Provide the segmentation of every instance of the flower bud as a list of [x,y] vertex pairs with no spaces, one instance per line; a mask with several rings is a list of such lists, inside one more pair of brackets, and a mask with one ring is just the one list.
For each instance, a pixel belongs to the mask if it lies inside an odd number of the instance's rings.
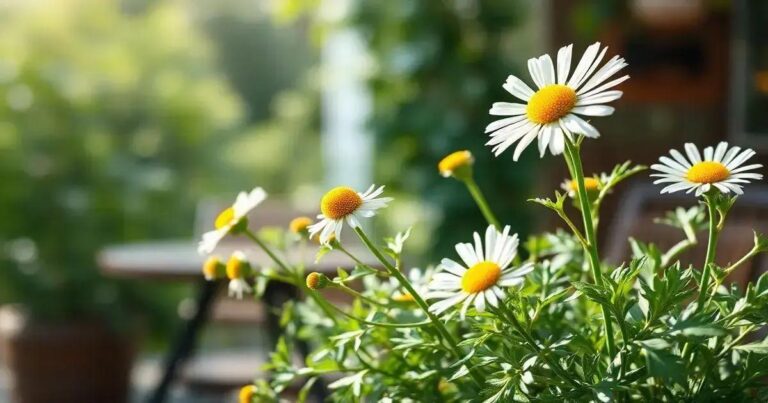
[[245,385],[240,389],[239,394],[239,403],[252,403],[257,391],[255,385]]
[[465,180],[471,178],[472,174],[472,167],[474,163],[474,158],[469,150],[462,150],[450,154],[442,159],[438,164],[438,170],[443,177],[453,177],[460,180]]
[[244,278],[250,274],[251,268],[250,264],[247,259],[244,253],[240,251],[235,251],[227,262],[226,265],[226,271],[227,277],[231,280]]
[[303,236],[308,236],[308,228],[313,222],[311,218],[303,216],[301,216],[293,219],[289,224],[289,229],[292,233]]
[[203,264],[202,269],[203,275],[206,280],[211,281],[223,278],[226,274],[226,270],[225,265],[218,256],[209,256]]
[[321,273],[315,272],[311,272],[306,278],[306,285],[309,289],[313,290],[317,290],[322,289],[328,286],[330,282],[327,276]]

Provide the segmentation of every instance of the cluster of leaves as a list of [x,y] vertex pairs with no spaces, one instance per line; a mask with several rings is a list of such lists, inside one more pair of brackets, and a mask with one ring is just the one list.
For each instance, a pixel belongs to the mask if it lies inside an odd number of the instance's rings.
[[[561,231],[530,237],[525,244],[528,258],[535,268],[520,289],[510,289],[501,305],[481,313],[471,308],[463,321],[454,311],[442,318],[449,331],[459,339],[459,354],[447,344],[422,310],[411,301],[395,298],[406,291],[383,271],[359,264],[350,274],[341,269],[329,287],[338,289],[355,288],[351,305],[337,307],[335,320],[324,317],[317,301],[295,301],[286,306],[284,323],[291,323],[269,366],[274,378],[259,384],[261,401],[279,401],[279,393],[293,385],[302,385],[299,402],[306,398],[309,388],[321,379],[328,381],[332,401],[480,401],[484,402],[541,401],[757,401],[768,399],[768,340],[763,333],[768,322],[768,273],[742,288],[735,284],[722,286],[726,276],[756,254],[768,251],[768,238],[755,234],[753,249],[743,258],[727,267],[711,266],[714,282],[702,287],[702,268],[682,265],[675,256],[696,244],[705,219],[701,205],[688,209],[678,208],[657,221],[681,230],[681,243],[664,252],[652,244],[632,240],[632,257],[617,267],[602,263],[603,282],[598,284],[591,277],[580,237]],[[387,239],[386,252],[402,271],[400,254],[408,232]],[[314,347],[302,365],[295,365],[291,347],[300,340]],[[607,351],[603,309],[613,326],[617,349],[613,356]],[[721,222],[733,205],[733,197],[711,197]],[[420,275],[410,277],[415,289],[422,289],[434,270],[411,269]],[[548,207],[562,208],[562,195],[555,201],[538,201]],[[325,246],[317,256],[321,257],[330,248]]]

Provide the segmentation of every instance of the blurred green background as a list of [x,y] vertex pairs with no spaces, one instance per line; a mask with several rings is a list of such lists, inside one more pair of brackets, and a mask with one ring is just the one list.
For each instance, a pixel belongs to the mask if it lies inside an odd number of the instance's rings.
[[483,145],[488,106],[504,96],[499,83],[518,68],[519,50],[532,40],[519,26],[527,9],[517,2],[362,2],[340,19],[329,18],[314,1],[134,1],[64,0],[7,3],[0,8],[0,221],[0,304],[19,303],[37,318],[52,320],[102,316],[118,326],[136,318],[149,321],[151,331],[164,338],[174,321],[176,302],[190,291],[184,286],[116,281],[100,276],[93,256],[107,244],[151,239],[192,238],[197,201],[209,196],[230,197],[236,191],[256,185],[312,208],[325,186],[320,145],[322,80],[320,76],[323,41],[338,28],[356,27],[369,47],[371,67],[366,78],[374,106],[368,129],[374,137],[374,182],[385,184],[398,199],[379,227],[380,233],[393,233],[418,222],[413,261],[422,263],[448,252],[453,244],[485,223],[460,183],[439,177],[435,163],[454,150],[468,148],[478,156],[478,179],[501,218],[523,233],[528,227],[524,206],[530,179],[520,170],[511,170],[505,159],[493,160]]

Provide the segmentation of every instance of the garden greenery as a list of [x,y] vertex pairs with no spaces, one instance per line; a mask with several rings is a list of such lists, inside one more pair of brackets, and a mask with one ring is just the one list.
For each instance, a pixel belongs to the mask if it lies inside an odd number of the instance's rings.
[[[702,149],[686,143],[685,154],[674,150],[651,167],[663,193],[687,191],[700,201],[694,208],[677,208],[658,221],[679,229],[681,241],[666,251],[653,244],[630,241],[632,254],[619,266],[602,261],[596,235],[602,201],[625,179],[646,168],[620,162],[611,172],[588,177],[582,172],[581,149],[600,134],[584,117],[610,116],[614,109],[605,104],[622,96],[614,87],[629,77],[610,78],[627,64],[617,55],[600,66],[607,49],[594,43],[572,69],[572,45],[561,48],[555,61],[546,54],[527,63],[536,89],[511,75],[503,87],[524,103],[495,102],[490,114],[508,116],[488,125],[489,144],[497,155],[514,146],[514,160],[535,140],[540,153],[562,156],[572,177],[552,197],[530,200],[556,213],[566,229],[531,237],[522,246],[510,227],[499,221],[474,180],[474,156],[468,152],[453,153],[438,164],[441,175],[463,182],[490,225],[456,245],[456,254],[425,270],[410,268],[401,255],[411,229],[376,243],[360,225],[390,203],[381,186],[359,192],[343,186],[331,190],[321,199],[319,222],[301,217],[290,224],[290,242],[269,242],[265,234],[248,228],[247,214],[267,196],[261,188],[239,195],[235,203],[216,219],[216,229],[203,236],[201,251],[210,252],[227,234],[242,235],[252,240],[273,259],[256,271],[239,251],[227,263],[211,257],[204,268],[207,279],[229,278],[232,295],[253,291],[259,296],[270,281],[286,282],[302,289],[308,298],[284,304],[281,323],[286,329],[267,366],[271,377],[241,389],[241,402],[279,401],[287,388],[300,384],[297,400],[303,402],[318,379],[330,380],[331,401],[410,401],[721,401],[765,401],[768,397],[768,340],[758,336],[768,321],[768,274],[745,286],[724,285],[727,277],[752,257],[768,250],[768,238],[755,233],[753,249],[733,264],[716,260],[717,238],[746,183],[763,177],[753,172],[760,164],[745,165],[755,152],[723,144]],[[317,260],[333,249],[348,256],[353,270],[338,269],[337,274],[305,273],[305,262],[288,262],[284,247],[319,244]],[[704,261],[685,267],[677,256],[699,243],[699,231],[707,229],[707,253]],[[340,236],[347,226],[379,263],[370,266],[349,250]],[[314,348],[300,367],[293,358],[297,340],[307,342]],[[339,305],[324,297],[330,288],[348,295],[352,303]],[[578,218],[564,208],[569,197],[578,207]]]

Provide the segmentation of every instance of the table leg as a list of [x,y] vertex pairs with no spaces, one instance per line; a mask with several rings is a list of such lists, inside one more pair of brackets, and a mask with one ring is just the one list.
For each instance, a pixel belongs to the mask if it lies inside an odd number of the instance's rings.
[[199,332],[205,323],[217,290],[220,284],[220,281],[207,281],[201,278],[201,281],[196,299],[196,309],[194,315],[184,323],[183,327],[180,331],[175,340],[170,353],[166,358],[165,369],[161,380],[148,400],[148,403],[161,403],[165,401],[170,386],[175,378],[178,367],[182,362],[190,356],[194,349]]

